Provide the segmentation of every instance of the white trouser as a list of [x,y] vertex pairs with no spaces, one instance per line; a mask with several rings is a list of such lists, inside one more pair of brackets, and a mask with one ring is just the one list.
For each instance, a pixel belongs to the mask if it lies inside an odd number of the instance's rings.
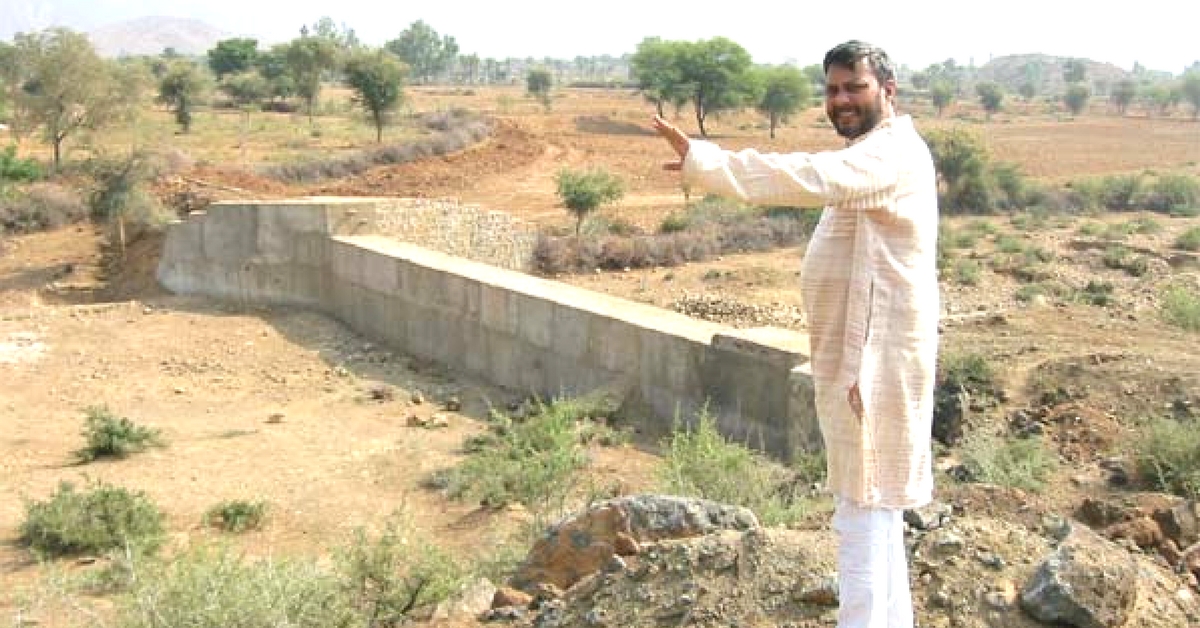
[[839,537],[838,561],[839,595],[838,628],[913,628],[914,620],[904,537],[903,511],[898,509],[866,508],[840,498],[836,500],[833,526]]

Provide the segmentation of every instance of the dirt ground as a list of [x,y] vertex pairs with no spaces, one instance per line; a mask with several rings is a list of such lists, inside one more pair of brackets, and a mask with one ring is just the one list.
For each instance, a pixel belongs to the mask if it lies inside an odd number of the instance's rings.
[[[242,310],[166,293],[152,282],[156,240],[134,242],[122,264],[113,263],[99,231],[74,225],[54,232],[5,238],[0,246],[0,436],[0,614],[31,617],[45,627],[86,623],[91,609],[63,606],[47,594],[46,575],[88,569],[82,564],[38,565],[16,541],[27,500],[45,499],[63,479],[82,485],[89,477],[144,491],[168,514],[172,543],[181,546],[218,535],[200,523],[204,510],[225,499],[266,499],[271,506],[266,528],[231,539],[253,555],[323,555],[360,525],[377,525],[397,509],[415,516],[421,527],[468,561],[485,554],[528,515],[515,511],[489,512],[421,488],[429,474],[460,459],[463,438],[480,431],[488,409],[515,401],[514,395],[390,351],[322,316],[291,309]],[[1114,282],[1114,306],[1053,302],[1019,303],[1012,278],[985,270],[978,286],[944,285],[943,351],[981,351],[1000,369],[1006,398],[977,418],[998,431],[1013,411],[1034,407],[1050,388],[1073,391],[1077,415],[1097,418],[1057,422],[1063,476],[1045,493],[978,505],[999,515],[1072,510],[1086,494],[1108,490],[1098,466],[1127,443],[1131,420],[1158,413],[1170,405],[1200,403],[1200,359],[1195,336],[1167,326],[1155,312],[1161,285],[1180,280],[1196,281],[1196,265],[1170,265],[1172,240],[1197,220],[1156,216],[1160,233],[1130,236],[1126,244],[1153,253],[1149,274],[1138,279],[1102,265],[1099,250],[1077,247],[1079,225],[1087,221],[1123,222],[1132,215],[1075,218],[1025,232],[999,217],[987,219],[1001,230],[1054,250],[1053,274],[1077,286],[1092,277]],[[555,198],[553,176],[561,167],[602,166],[624,179],[628,195],[605,213],[651,230],[685,202],[673,174],[660,169],[670,152],[647,128],[653,110],[631,93],[565,89],[548,112],[517,93],[486,96],[475,91],[427,89],[414,94],[413,108],[473,107],[496,118],[494,136],[469,150],[413,164],[378,168],[354,178],[292,187],[220,165],[197,165],[169,182],[207,199],[345,194],[453,198],[507,212],[541,226],[562,227],[572,219]],[[1073,119],[1002,117],[983,127],[995,158],[1017,162],[1027,174],[1047,180],[1145,170],[1181,170],[1200,175],[1200,127],[1194,122],[1094,115]],[[782,312],[772,324],[801,328],[796,276],[802,249],[794,248],[668,268],[560,277],[565,282],[672,309],[699,295]],[[80,446],[84,408],[99,405],[163,432],[168,446],[121,461],[76,465],[70,454]],[[731,147],[758,145],[772,150],[819,149],[838,145],[822,114],[806,112],[769,141],[763,123],[750,114],[711,121],[712,138]],[[627,493],[649,488],[655,456],[637,445],[593,451],[598,485],[617,482]],[[409,417],[445,416],[444,429],[411,428]],[[925,114],[917,122],[934,126],[954,123]],[[395,391],[393,399],[377,400],[380,386]],[[452,397],[462,402],[461,411],[444,408]],[[986,241],[970,254],[989,255]]]

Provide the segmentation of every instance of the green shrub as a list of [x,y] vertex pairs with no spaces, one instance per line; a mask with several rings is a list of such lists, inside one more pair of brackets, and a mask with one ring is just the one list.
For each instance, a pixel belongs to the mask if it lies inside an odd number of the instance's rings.
[[104,457],[121,458],[133,453],[142,451],[151,446],[162,446],[160,430],[139,426],[124,417],[117,417],[105,405],[86,407],[86,422],[83,434],[86,440],[86,445],[74,453],[81,462],[87,462]]
[[347,604],[336,577],[324,571],[313,561],[279,558],[252,560],[230,550],[199,547],[166,561],[156,561],[143,565],[130,592],[123,598],[116,628],[218,628],[247,627],[327,628],[337,626],[384,626],[363,622]]
[[1162,417],[1150,421],[1148,425],[1138,431],[1139,436],[1134,442],[1134,456],[1139,474],[1156,489],[1172,493],[1191,499],[1200,498],[1200,427],[1195,420],[1180,420]]
[[576,217],[576,235],[579,235],[584,219],[592,212],[602,205],[619,200],[624,194],[624,185],[618,177],[601,169],[594,169],[586,171],[576,171],[565,169],[559,171],[555,178],[557,193],[564,206]]
[[1056,455],[1038,438],[1003,439],[997,436],[974,433],[967,436],[962,443],[963,462],[969,481],[1012,487],[1037,492],[1043,489],[1046,482],[1058,468]]
[[1157,177],[1143,192],[1142,204],[1149,210],[1168,213],[1174,215],[1181,215],[1194,214],[1196,210],[1200,209],[1200,179],[1186,174],[1165,174]]
[[206,511],[204,518],[206,524],[228,532],[238,533],[246,531],[259,529],[265,521],[267,505],[264,501],[230,500],[215,505]]
[[413,610],[442,602],[462,584],[466,573],[449,555],[417,534],[411,526],[394,517],[379,535],[373,537],[362,528],[356,529],[350,542],[333,553],[341,590],[349,607],[363,620],[362,626],[401,626]]
[[1187,331],[1200,331],[1200,296],[1194,291],[1182,286],[1173,286],[1166,289],[1161,300],[1160,311],[1164,319],[1169,323]]
[[85,492],[76,491],[74,485],[64,480],[49,500],[42,502],[30,502],[26,504],[26,517],[20,526],[20,539],[37,554],[48,557],[96,553],[118,548],[131,547],[150,552],[157,548],[163,538],[163,516],[159,510],[144,494],[97,482]]
[[1100,197],[1101,205],[1106,209],[1113,211],[1124,211],[1134,209],[1134,200],[1138,196],[1143,180],[1142,175],[1138,174],[1114,175],[1103,177],[1100,183],[1101,188]]
[[0,181],[23,182],[33,182],[43,177],[43,171],[38,162],[32,159],[23,159],[16,156],[17,145],[11,144],[0,151]]
[[446,481],[450,496],[476,498],[486,505],[496,507],[518,502],[536,513],[552,512],[563,507],[571,491],[579,482],[578,473],[587,463],[577,423],[583,418],[606,415],[612,410],[592,402],[565,399],[538,406],[534,415],[517,422],[503,416],[493,423],[493,434],[485,439],[474,439],[463,446],[470,452],[467,458],[448,474]]
[[1145,275],[1149,269],[1149,261],[1145,256],[1133,255],[1126,247],[1117,245],[1107,248],[1102,258],[1103,263],[1107,268],[1122,270],[1132,276],[1139,277]]
[[1174,243],[1174,247],[1187,251],[1196,251],[1200,250],[1200,226],[1189,228],[1178,236]]
[[1109,305],[1113,302],[1114,285],[1110,282],[1104,281],[1089,280],[1087,284],[1078,293],[1079,300],[1090,305],[1105,307]]
[[810,513],[810,504],[794,490],[798,483],[810,483],[824,476],[824,461],[807,464],[809,473],[820,472],[820,477],[802,477],[797,473],[744,446],[727,441],[718,431],[714,420],[705,410],[692,428],[675,428],[665,446],[664,460],[656,471],[658,490],[669,494],[707,499],[750,508],[765,525],[787,524],[800,520]]
[[962,259],[955,263],[954,268],[954,279],[957,284],[968,286],[975,286],[979,284],[982,270],[981,266],[977,261],[969,259]]

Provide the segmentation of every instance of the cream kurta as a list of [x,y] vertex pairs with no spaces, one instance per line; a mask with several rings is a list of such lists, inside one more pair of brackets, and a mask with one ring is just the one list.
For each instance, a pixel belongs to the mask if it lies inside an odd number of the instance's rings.
[[[684,181],[696,188],[758,204],[826,208],[808,246],[802,267],[801,290],[809,327],[816,406],[828,457],[829,485],[836,494],[865,506],[909,509],[929,502],[932,496],[931,427],[938,333],[939,293],[936,271],[938,216],[935,171],[930,152],[908,116],[885,118],[876,128],[844,149],[818,153],[764,154],[749,149],[735,153],[703,141],[692,140],[683,167]],[[849,403],[848,392],[858,383],[864,416],[859,417]]]

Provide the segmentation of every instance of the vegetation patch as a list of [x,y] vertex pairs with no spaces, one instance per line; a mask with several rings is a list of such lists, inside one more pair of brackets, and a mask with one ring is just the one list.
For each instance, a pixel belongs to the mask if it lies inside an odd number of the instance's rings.
[[87,407],[83,434],[87,444],[75,452],[76,458],[82,462],[88,462],[101,458],[122,458],[153,446],[162,446],[161,432],[157,429],[140,426],[126,418],[117,416],[105,405]]
[[434,156],[441,156],[461,150],[476,143],[491,133],[491,124],[466,110],[458,109],[452,111],[424,114],[416,123],[432,133],[427,137],[416,141],[364,150],[346,156],[264,167],[261,173],[284,182],[307,183],[340,178],[360,174],[378,165],[403,164]]
[[98,482],[94,483],[85,491],[77,491],[72,483],[64,481],[47,501],[26,503],[26,517],[20,527],[20,540],[39,555],[52,558],[59,556],[89,554],[130,547],[143,551],[152,551],[158,547],[164,535],[163,514],[144,494]]
[[204,519],[206,524],[224,531],[236,533],[259,529],[265,521],[267,512],[267,504],[263,501],[235,500],[228,500],[215,505],[206,511]]
[[764,525],[786,525],[800,520],[812,513],[814,501],[807,496],[807,488],[825,477],[824,453],[801,455],[795,469],[790,469],[745,446],[728,441],[718,430],[714,419],[706,412],[702,412],[693,427],[677,426],[663,446],[665,459],[657,472],[659,490],[667,494],[700,498],[746,507],[753,511]]

